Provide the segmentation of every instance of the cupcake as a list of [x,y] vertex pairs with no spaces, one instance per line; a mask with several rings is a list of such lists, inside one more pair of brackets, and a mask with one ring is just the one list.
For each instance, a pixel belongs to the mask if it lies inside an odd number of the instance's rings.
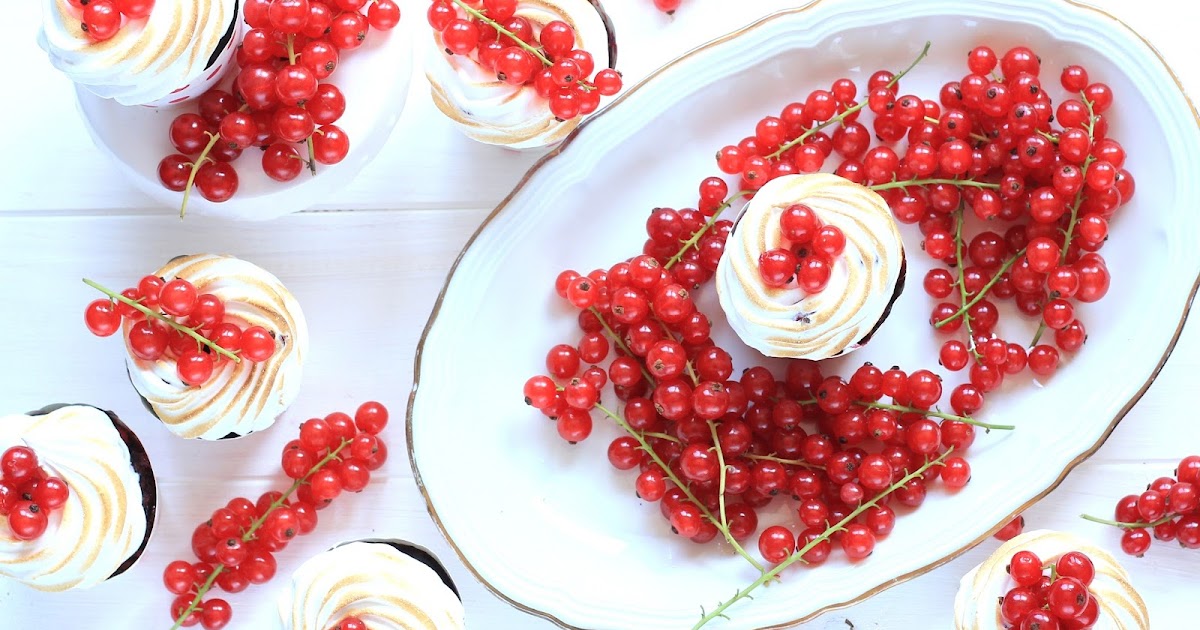
[[955,630],[999,630],[1007,627],[1002,616],[1000,603],[1008,592],[1017,585],[1010,573],[1010,564],[1018,551],[1032,551],[1043,565],[1055,565],[1064,554],[1078,551],[1090,559],[1095,574],[1086,589],[1097,604],[1093,630],[1148,630],[1150,626],[1146,604],[1131,584],[1129,575],[1111,554],[1076,536],[1061,532],[1041,530],[1028,532],[1013,538],[999,547],[992,555],[962,578],[955,600]]
[[423,549],[397,541],[383,540],[364,540],[341,545],[309,559],[297,570],[279,602],[281,630],[326,630],[335,627],[349,617],[357,618],[372,630],[401,629],[456,630],[464,627],[464,608],[449,575],[433,556]]
[[[545,97],[539,95],[532,84],[512,85],[498,78],[497,73],[480,63],[478,49],[466,55],[449,53],[440,33],[430,30],[427,47],[426,70],[435,104],[468,137],[481,142],[518,149],[533,149],[545,147],[561,141],[580,124],[582,116],[560,121],[550,110]],[[615,46],[606,17],[598,7],[588,0],[517,0],[515,17],[527,19],[532,28],[535,43],[545,24],[555,21],[565,22],[575,30],[575,48],[590,52],[596,69],[610,67],[615,61]]]
[[184,101],[200,95],[214,85],[231,62],[240,26],[238,0],[175,0],[153,3],[148,15],[134,19],[122,16],[119,29],[106,39],[98,40],[86,30],[81,3],[70,0],[43,0],[43,26],[38,38],[39,44],[48,54],[53,65],[78,84],[100,97],[113,99],[124,105],[160,106]]
[[[204,254],[176,257],[153,274],[167,281],[178,278],[189,281],[199,294],[212,294],[224,303],[225,321],[241,328],[258,326],[266,329],[275,340],[275,351],[264,362],[220,360],[208,379],[200,385],[188,385],[182,380],[173,355],[166,353],[153,360],[145,360],[128,351],[126,362],[129,379],[148,409],[172,432],[181,437],[211,440],[238,437],[267,428],[288,408],[298,395],[304,361],[308,348],[308,331],[302,311],[294,298],[274,275],[253,264],[230,256]],[[136,322],[128,319],[123,323],[123,333],[127,338]]]
[[[870,189],[829,173],[783,176],[764,185],[750,201],[732,231],[715,275],[720,304],[733,330],[744,343],[767,356],[819,360],[843,355],[866,344],[885,319],[903,289],[906,263],[900,233],[885,201]],[[804,249],[784,237],[780,215],[796,206],[803,206],[825,224],[837,227],[844,236],[844,249],[830,261],[827,285],[818,292],[805,291],[794,278],[782,286],[768,286],[760,270],[760,257],[766,252],[780,248],[792,251]],[[800,261],[808,253],[799,251]]]
[[40,590],[54,592],[92,587],[128,570],[143,553],[155,522],[157,488],[147,455],[137,437],[114,414],[87,405],[57,405],[32,413],[0,417],[0,453],[18,446],[33,450],[41,476],[63,480],[67,489],[64,503],[49,511],[44,530],[32,538],[17,535],[6,518],[0,517],[0,574]]

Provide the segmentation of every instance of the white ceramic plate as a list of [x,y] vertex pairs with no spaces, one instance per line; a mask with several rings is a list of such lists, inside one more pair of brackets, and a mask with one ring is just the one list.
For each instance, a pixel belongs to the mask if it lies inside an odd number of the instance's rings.
[[[974,481],[956,496],[934,489],[924,507],[899,519],[895,530],[866,562],[853,565],[840,558],[817,570],[789,569],[784,580],[731,609],[728,627],[751,628],[790,624],[848,604],[937,566],[976,544],[1059,483],[1067,472],[1096,449],[1153,380],[1174,343],[1200,278],[1200,251],[1193,242],[1200,229],[1200,131],[1194,111],[1163,61],[1140,37],[1108,15],[1062,1],[977,2],[865,0],[786,11],[711,44],[671,64],[587,124],[557,155],[539,164],[481,228],[456,265],[426,330],[409,411],[409,453],[433,515],[464,560],[487,586],[517,606],[565,625],[593,628],[689,628],[701,613],[755,579],[755,571],[726,549],[694,545],[671,535],[656,506],[635,499],[632,474],[611,469],[603,453],[618,429],[599,419],[593,436],[576,447],[565,444],[540,414],[522,404],[520,389],[526,377],[544,371],[544,354],[554,343],[578,341],[575,318],[552,291],[553,279],[561,269],[591,270],[639,253],[650,208],[693,204],[697,182],[714,172],[713,151],[752,132],[756,120],[844,74],[861,85],[875,68],[903,69],[929,39],[932,55],[902,82],[902,91],[935,96],[940,83],[965,73],[966,51],[982,41],[1001,51],[1015,44],[1030,44],[1043,58],[1044,82],[1058,101],[1057,72],[1068,63],[1084,63],[1094,79],[1107,81],[1117,94],[1109,132],[1126,146],[1138,193],[1114,221],[1105,254],[1114,277],[1106,300],[1079,309],[1092,340],[1044,384],[1014,378],[991,397],[980,419],[1019,425],[1012,433],[979,434],[970,452]],[[910,287],[870,345],[847,360],[915,368],[936,366],[938,339],[925,324],[932,304],[919,287],[929,262],[916,254],[910,257]],[[723,348],[742,348],[736,368],[762,361],[733,338],[716,309],[710,284],[703,295]],[[908,228],[905,240],[916,251],[920,235]],[[1023,341],[1032,331],[1000,331]],[[963,375],[945,374],[951,386]]]
[[[405,12],[399,25],[390,32],[371,32],[362,47],[341,55],[337,71],[328,79],[341,89],[347,100],[347,110],[337,124],[350,136],[351,149],[345,160],[335,165],[317,165],[318,174],[314,177],[306,169],[292,182],[282,183],[269,179],[261,168],[261,150],[248,148],[234,163],[239,176],[239,189],[232,199],[222,203],[209,202],[195,192],[189,198],[187,214],[201,214],[249,220],[266,220],[310,207],[329,194],[343,188],[380,151],[398,121],[406,99],[413,66],[411,39],[415,21],[425,22],[423,16],[403,5]],[[84,123],[97,146],[111,157],[133,184],[165,208],[178,211],[183,194],[163,188],[157,174],[158,161],[174,151],[167,134],[170,123],[179,113],[197,111],[194,101],[161,108],[127,107],[95,95],[77,85],[76,94]],[[228,89],[232,74],[219,84]]]

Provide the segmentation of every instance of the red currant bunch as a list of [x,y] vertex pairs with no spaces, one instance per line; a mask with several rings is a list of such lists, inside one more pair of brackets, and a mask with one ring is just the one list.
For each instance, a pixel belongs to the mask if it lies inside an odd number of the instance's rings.
[[258,363],[268,360],[276,350],[275,335],[261,326],[240,326],[238,320],[227,318],[225,303],[215,295],[201,292],[188,280],[179,277],[168,281],[156,276],[144,276],[135,288],[128,288],[118,294],[90,281],[86,282],[109,296],[89,303],[85,310],[85,324],[94,335],[107,338],[121,329],[124,321],[126,343],[130,353],[142,361],[157,361],[166,357],[175,361],[177,373],[183,383],[189,386],[199,386],[208,381],[224,360],[239,362],[243,360]]
[[461,0],[433,0],[427,12],[428,23],[437,32],[446,54],[467,56],[508,85],[529,87],[546,100],[551,113],[561,122],[590,114],[599,107],[601,96],[612,96],[621,90],[622,82],[620,74],[611,68],[596,69],[594,59],[589,52],[575,47],[577,39],[574,28],[564,21],[556,20],[540,25],[517,13],[517,0],[483,0],[481,6]]
[[[1107,236],[1107,219],[1134,194],[1120,144],[1109,138],[1105,113],[1112,103],[1111,89],[1089,81],[1081,66],[1067,67],[1059,81],[1070,94],[1055,110],[1040,82],[1040,61],[1028,48],[1015,47],[1001,56],[982,46],[970,51],[968,76],[944,84],[936,101],[900,92],[900,80],[928,52],[929,47],[900,74],[884,70],[873,73],[863,91],[846,77],[758,121],[753,134],[716,152],[717,168],[740,182],[738,193],[720,176],[702,180],[695,208],[654,208],[648,218],[641,254],[589,272],[562,271],[555,280],[555,292],[572,307],[580,337],[552,347],[545,359],[546,373],[527,379],[523,393],[526,402],[552,420],[560,437],[573,444],[591,436],[596,411],[622,430],[606,449],[611,466],[636,472],[635,492],[642,501],[657,503],[672,532],[699,544],[721,539],[760,570],[767,570],[740,545],[757,535],[759,556],[777,572],[797,561],[819,566],[839,547],[850,561],[864,560],[895,526],[898,507],[919,508],[936,482],[951,493],[971,482],[971,467],[965,457],[977,430],[1012,429],[973,418],[1005,377],[1026,370],[1045,378],[1058,369],[1059,353],[1079,350],[1085,336],[1070,301],[1090,302],[1104,297],[1109,275],[1097,251]],[[834,172],[880,193],[901,223],[920,223],[924,251],[942,264],[925,278],[925,291],[940,301],[930,322],[943,335],[965,329],[966,340],[948,339],[939,354],[941,366],[953,372],[970,366],[968,382],[950,388],[933,370],[860,365],[843,379],[812,360],[790,360],[780,375],[759,364],[736,370],[730,353],[712,340],[712,322],[694,300],[716,271],[733,225],[721,213],[778,176],[820,171],[835,154]],[[798,203],[779,217],[788,246],[767,252],[759,262],[764,283],[821,290],[846,238]],[[999,299],[1011,299],[1053,335],[1055,344],[1012,344],[996,336]],[[1064,572],[1049,609],[1057,618],[1085,619],[1086,581]],[[791,501],[793,518],[760,527],[759,514],[779,496]],[[965,234],[967,220],[1006,224],[1010,227]],[[1019,515],[996,535],[1011,539],[1025,526]],[[744,597],[746,590],[706,614],[707,622]],[[807,277],[801,262],[807,258],[827,261]],[[1068,602],[1074,584],[1083,584],[1083,601]],[[618,404],[606,403],[609,386]]]
[[[370,30],[388,31],[398,24],[401,12],[395,0],[341,0],[326,2],[315,0],[248,0],[244,7],[245,19],[250,28],[245,34],[235,56],[239,69],[228,89],[213,89],[198,98],[198,111],[179,114],[169,126],[169,138],[177,153],[166,156],[159,164],[158,175],[166,189],[186,192],[194,186],[206,200],[224,203],[238,191],[239,177],[232,164],[250,146],[262,148],[261,168],[272,179],[282,182],[294,180],[306,166],[315,176],[317,163],[332,165],[343,161],[351,148],[348,135],[336,123],[346,111],[346,101],[341,89],[326,80],[335,72],[342,54],[362,46]],[[186,193],[181,213],[186,210]]]
[[844,252],[846,241],[844,233],[836,226],[823,224],[815,212],[808,205],[794,204],[783,210],[780,216],[781,233],[784,240],[780,247],[764,251],[759,258],[759,269],[762,280],[768,287],[779,288],[799,287],[807,294],[819,293],[827,287],[836,258]]
[[1139,557],[1146,553],[1155,539],[1164,542],[1177,541],[1181,547],[1189,549],[1200,549],[1200,455],[1191,455],[1182,459],[1172,477],[1160,477],[1149,483],[1144,493],[1126,495],[1117,502],[1113,521],[1090,516],[1083,517],[1095,522],[1117,526],[1122,530],[1120,545],[1125,553]]
[[[163,573],[164,587],[175,596],[170,608],[171,617],[181,628],[200,624],[207,630],[216,630],[229,624],[233,610],[225,600],[206,597],[214,586],[230,594],[271,581],[277,570],[276,554],[286,548],[295,537],[311,533],[317,527],[318,513],[344,492],[359,493],[368,486],[372,472],[385,465],[388,450],[380,434],[388,423],[388,411],[381,403],[371,401],[362,404],[353,416],[340,412],[302,422],[298,438],[285,445],[280,463],[284,473],[294,483],[284,491],[268,491],[254,501],[244,497],[234,498],[195,528],[190,544],[198,562],[179,560],[169,563]],[[349,618],[342,620],[341,630],[364,630],[360,620]]]
[[1014,554],[1007,568],[1013,587],[998,601],[999,613],[1006,627],[1019,628],[1067,628],[1085,630],[1094,627],[1099,616],[1099,606],[1096,598],[1088,589],[1095,575],[1095,568],[1090,558],[1082,552],[1071,551],[1045,563],[1033,551],[1023,550]]
[[69,9],[80,21],[80,28],[91,42],[102,42],[110,39],[118,33],[122,27],[130,22],[147,18],[154,7],[154,0],[68,0]]
[[53,476],[47,476],[40,466],[36,453],[28,446],[12,446],[0,455],[0,517],[5,517],[9,530],[16,539],[28,541],[41,537],[47,530],[51,513],[63,507],[70,494],[69,488],[63,479]]

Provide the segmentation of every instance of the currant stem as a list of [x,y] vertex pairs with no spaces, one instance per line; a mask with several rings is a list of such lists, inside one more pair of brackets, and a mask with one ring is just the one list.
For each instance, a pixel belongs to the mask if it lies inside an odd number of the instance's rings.
[[197,172],[205,162],[209,154],[219,140],[220,135],[207,132],[211,139],[192,164],[186,184],[182,201],[179,215],[182,220],[185,217],[188,203]]
[[[1071,215],[1060,256],[1060,265],[1065,264],[1074,233],[1074,229],[1078,219],[1078,213],[1082,202],[1084,185],[1076,193],[1072,206]],[[1093,103],[1081,92],[1081,98],[1088,111],[1088,122],[1086,126],[1090,145],[1094,140],[1095,116]],[[1093,155],[1089,154],[1081,167],[1081,180],[1085,180],[1090,166],[1095,159]]]
[[968,309],[983,299],[994,285],[999,281],[1000,277],[1010,269],[1017,259],[1025,253],[1025,248],[1023,248],[1005,261],[979,293],[961,308],[949,317],[934,324],[934,328],[940,328],[947,323],[965,315]]
[[[868,408],[874,408],[895,411],[902,413],[918,413],[928,416],[970,424],[989,430],[993,429],[1000,430],[1013,430],[1016,426],[1010,425],[1001,425],[986,423],[976,420],[971,417],[949,414],[935,410],[924,409],[908,406],[870,401],[855,401],[852,403]],[[804,405],[811,405],[818,404],[816,398],[802,400],[796,400],[797,404]],[[790,463],[786,459],[783,463]]]
[[[790,148],[802,143],[814,134],[835,123],[839,123],[847,117],[859,111],[867,104],[869,100],[865,99],[863,101],[853,106],[806,131],[796,138],[781,145],[777,150],[765,157],[769,159],[775,159]],[[902,71],[894,76],[885,86],[890,87],[894,85],[908,73],[922,60],[927,56],[931,46],[931,42],[927,41],[919,55]]]
[[455,4],[480,21],[488,24],[497,30],[502,35],[508,36],[514,43],[537,57],[544,66],[549,66],[553,63],[537,48],[532,46],[525,42],[494,20],[487,16],[482,12],[470,6],[461,0],[452,0]]
[[741,190],[731,195],[716,208],[713,214],[701,228],[684,242],[680,250],[665,263],[664,268],[668,270],[681,260],[682,256],[691,248],[697,245],[699,241],[712,227],[719,219],[724,210],[728,209],[736,199],[744,195],[752,195],[757,191],[751,190]]
[[[306,162],[312,176],[317,174],[314,157],[315,151],[311,133],[306,139],[306,146],[309,158]],[[296,56],[294,48],[294,34],[289,32],[286,45],[290,65],[296,65]]]
[[949,414],[935,410],[928,410],[900,405],[875,402],[864,403],[867,407],[895,411],[903,413],[919,413],[927,416],[965,423],[982,428],[987,431],[994,430],[1015,430],[1015,425],[992,424],[979,421],[969,416],[964,416]]
[[910,180],[895,181],[868,186],[868,188],[876,192],[891,189],[940,184],[946,184],[960,187],[965,186],[970,187],[990,189],[999,189],[999,183],[981,182],[969,179],[951,179],[939,178],[923,179],[915,178]]
[[[314,474],[331,461],[337,458],[340,452],[352,442],[347,439],[342,439],[337,447],[333,449],[307,472],[304,476],[298,479],[279,497],[274,500],[263,514],[253,521],[240,538],[242,542],[249,542],[255,539],[254,534],[263,526],[270,515],[281,506]],[[225,570],[225,565],[217,563],[206,581],[198,590],[196,595],[191,603],[176,620],[170,630],[178,630],[186,619],[200,607],[204,597],[211,589],[216,579]]]
[[723,449],[720,443],[715,421],[710,420],[708,423],[716,452],[720,471],[719,476],[718,489],[719,514],[722,527],[728,530],[728,523],[725,499],[725,494],[727,474],[727,470],[724,457]]
[[[964,209],[961,204],[956,214],[956,233],[955,237],[956,253],[957,283],[960,290],[961,304],[965,305],[968,301],[968,294],[965,286],[962,231],[964,220]],[[968,348],[973,357],[977,360],[982,359],[976,346],[975,339],[971,324],[972,318],[968,312],[963,318],[968,340]]]
[[1178,515],[1174,514],[1168,514],[1152,522],[1133,522],[1129,523],[1096,517],[1081,513],[1080,517],[1086,520],[1100,524],[1113,526],[1124,529],[1147,528],[1152,528],[1170,521]]
[[683,483],[647,442],[643,436],[632,428],[620,415],[610,410],[598,402],[595,407],[615,422],[627,433],[638,441],[642,449],[664,472],[670,481],[676,485],[710,522],[716,526],[734,550],[751,564],[759,573],[765,573],[766,569],[757,561],[749,555],[730,533],[728,528],[716,517],[695,496],[688,485]]
[[[618,347],[630,357],[637,357],[624,341],[613,329],[604,318],[600,311],[596,307],[592,306],[587,308],[595,315],[602,325],[604,329]],[[656,384],[656,380],[644,365],[642,361],[637,361],[641,370],[643,375],[652,386]]]
[[757,461],[770,461],[787,465],[796,466],[816,470],[824,470],[824,467],[815,465],[803,460],[782,458],[774,455],[758,455],[750,453],[742,455],[747,459]]
[[218,354],[224,356],[236,363],[240,363],[241,359],[237,354],[223,348],[192,329],[123,295],[113,291],[87,278],[81,279],[87,285],[100,291],[111,298],[121,302],[139,311],[148,317],[156,319],[189,336]]
[[950,447],[936,458],[927,462],[919,468],[901,479],[858,507],[836,524],[828,528],[820,535],[796,551],[786,559],[765,573],[748,586],[740,590],[729,600],[720,604],[712,611],[704,615],[697,624],[692,627],[696,630],[718,617],[725,617],[725,612],[731,605],[750,596],[751,592],[777,576],[785,569],[803,558],[812,548],[828,539],[836,532],[843,529],[866,510],[877,505],[879,501],[902,487],[908,482],[922,475],[930,468],[943,462],[954,449]]

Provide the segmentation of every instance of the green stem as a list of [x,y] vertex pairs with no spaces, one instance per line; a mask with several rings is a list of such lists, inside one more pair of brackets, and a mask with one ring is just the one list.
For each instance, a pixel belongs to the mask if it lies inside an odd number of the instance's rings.
[[825,470],[822,466],[815,465],[803,460],[782,458],[774,455],[759,455],[747,453],[742,456],[748,459],[758,461],[770,461],[782,464],[795,466],[818,470]]
[[690,487],[683,483],[647,442],[643,436],[632,428],[622,417],[599,403],[595,403],[595,407],[615,422],[628,434],[638,441],[642,449],[664,472],[670,481],[683,491],[688,500],[697,507],[708,520],[713,523],[735,551],[761,573],[766,571],[762,565],[748,554],[745,550],[731,534],[728,528],[708,510],[706,506],[696,498]]
[[1000,277],[1010,269],[1017,259],[1025,253],[1025,249],[1023,248],[1005,261],[989,281],[984,286],[977,295],[951,316],[934,324],[934,328],[940,328],[947,323],[965,315],[968,309],[983,299],[995,284],[999,281]]
[[681,260],[682,256],[691,248],[697,245],[699,241],[712,227],[718,220],[723,211],[730,207],[735,199],[748,194],[752,194],[756,191],[750,190],[741,190],[731,195],[716,208],[713,214],[701,228],[684,242],[680,250],[665,263],[664,268],[668,270]]
[[949,179],[941,178],[921,179],[915,178],[910,180],[896,181],[868,186],[873,191],[879,191],[897,188],[905,188],[913,186],[920,186],[940,184],[946,184],[956,186],[965,186],[978,188],[995,189],[999,189],[999,184],[995,183],[981,182],[968,179]]
[[697,630],[718,617],[728,618],[725,611],[736,602],[749,597],[751,592],[777,576],[788,567],[798,561],[815,546],[829,539],[834,533],[843,529],[868,509],[877,505],[879,501],[897,490],[913,479],[923,475],[932,466],[941,464],[954,450],[952,446],[936,458],[928,462],[913,472],[908,474],[873,498],[865,502],[836,524],[830,527],[819,536],[797,550],[785,560],[766,572],[748,586],[738,591],[733,598],[720,604],[712,611],[702,616],[699,622],[692,629]]
[[673,436],[664,433],[658,432],[643,432],[642,434],[644,437],[661,439],[672,442],[678,444],[682,444],[681,440]]
[[717,455],[720,473],[719,474],[718,491],[719,515],[722,527],[728,530],[728,522],[726,508],[725,495],[727,471],[724,456],[723,449],[720,443],[715,421],[711,420],[708,423],[715,450]]
[[1100,524],[1113,526],[1124,529],[1145,528],[1152,528],[1170,521],[1177,515],[1175,514],[1168,514],[1152,522],[1136,522],[1128,523],[1107,519],[1100,518],[1085,514],[1081,514],[1080,517],[1086,520]]
[[874,402],[861,403],[869,408],[889,410],[905,413],[919,413],[927,416],[964,423],[983,428],[988,431],[993,430],[1015,430],[1015,425],[990,424],[976,420],[969,416],[964,416],[949,414],[935,410],[928,410],[900,405]]
[[[1060,256],[1060,265],[1065,264],[1074,235],[1074,229],[1078,219],[1078,213],[1081,205],[1085,186],[1081,186],[1074,197],[1071,215]],[[1086,125],[1089,141],[1089,145],[1094,142],[1095,115],[1093,103],[1081,92],[1081,97],[1088,111],[1088,121]],[[1096,159],[1089,153],[1081,167],[1081,180],[1085,180],[1091,163]]]
[[498,33],[509,37],[512,42],[529,52],[539,59],[544,66],[549,66],[553,64],[539,49],[530,45],[492,19],[482,12],[470,6],[461,0],[452,0],[455,4],[480,21],[486,23],[495,28]]
[[[306,162],[312,176],[317,174],[314,157],[315,151],[311,133],[306,139],[306,146],[309,158]],[[296,65],[296,54],[294,48],[294,34],[289,33],[287,39],[286,48],[290,65]]]
[[[968,301],[969,297],[965,286],[962,230],[964,222],[964,209],[961,204],[956,214],[956,230],[955,237],[957,282],[961,298],[960,304],[965,305]],[[968,342],[968,348],[973,357],[977,360],[981,358],[976,345],[971,323],[973,318],[968,313],[963,316]]]
[[113,291],[87,278],[81,280],[89,286],[98,290],[111,298],[121,302],[137,310],[147,316],[163,322],[170,327],[191,337],[199,343],[209,348],[214,352],[227,358],[236,363],[240,363],[240,358],[236,353],[229,351],[190,328],[119,293]]
[[1047,327],[1044,320],[1040,321],[1037,329],[1029,345],[1030,348],[1036,346],[1047,329]]
[[[636,356],[630,349],[624,341],[607,322],[599,310],[592,305],[589,309],[597,318],[606,332],[617,346],[628,356],[636,359]],[[652,375],[645,366],[643,361],[638,360],[637,362],[644,376],[650,385],[654,386],[656,382]]]
[[[342,439],[338,447],[333,449],[307,472],[304,476],[297,480],[279,497],[274,500],[263,514],[253,521],[243,534],[241,538],[242,542],[249,542],[255,539],[255,534],[265,523],[268,518],[275,510],[284,505],[294,492],[314,474],[331,461],[336,458],[341,451],[352,442],[347,439]],[[177,630],[182,627],[184,621],[201,606],[204,597],[211,589],[216,579],[225,570],[225,565],[218,562],[204,584],[198,589],[197,593],[190,604],[176,620],[170,630]]]
[[207,132],[211,139],[192,164],[185,187],[179,215],[182,220],[185,217],[188,203],[197,173],[220,138],[220,135]]
[[[782,145],[775,151],[766,157],[772,160],[776,159],[787,150],[802,143],[816,133],[833,124],[838,123],[859,111],[869,102],[865,97],[862,102],[848,108],[844,111],[806,131],[798,137]],[[931,46],[931,42],[927,41],[919,55],[902,71],[894,76],[885,86],[890,87],[894,85],[907,74],[922,60],[927,56]]]

